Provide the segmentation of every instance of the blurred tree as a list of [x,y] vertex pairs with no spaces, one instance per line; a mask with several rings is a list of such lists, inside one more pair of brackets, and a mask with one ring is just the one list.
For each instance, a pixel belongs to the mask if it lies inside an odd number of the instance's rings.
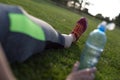
[[91,2],[86,1],[84,5],[84,9],[86,5],[88,6],[93,5]]
[[90,5],[92,3],[88,2],[85,2],[85,5]]
[[104,19],[105,18],[101,15],[103,14],[98,13],[100,14],[98,14],[94,17],[96,17],[100,19]]
[[[86,0],[51,0],[58,3],[65,4],[66,5],[69,1],[73,1],[73,5],[75,9],[76,3],[80,5],[79,6],[77,5],[79,8],[77,9],[82,10],[82,8],[85,8],[85,5],[89,5],[88,6],[92,4]],[[83,6],[83,4],[84,4],[84,5]]]
[[[79,3],[79,8],[81,11],[83,7],[84,9],[87,4],[88,6],[93,4],[91,3],[86,0],[73,0],[74,2],[74,6],[75,4],[75,3]],[[84,5],[83,6],[83,4],[84,4]]]
[[[69,0],[74,2],[73,3],[74,9],[76,5],[77,2],[79,5],[79,10],[81,10],[83,6],[83,4],[84,2],[86,6],[87,5],[86,2],[86,0]],[[78,5],[77,4],[77,6],[78,6]]]
[[110,22],[110,18],[109,17],[105,17],[104,19],[105,21]]
[[85,9],[84,7],[83,12],[88,13],[88,9],[86,7]]
[[80,7],[79,7],[81,11],[82,8],[83,0],[79,0]]
[[58,3],[63,4],[68,6],[68,4],[75,9],[76,9],[80,11],[82,10],[88,13],[88,9],[84,7],[87,5],[90,6],[88,5],[92,5],[92,3],[91,3],[86,0],[51,0]]
[[[80,0],[73,0],[74,2],[74,4],[73,4],[75,8],[75,4],[80,2],[78,1]],[[71,0],[71,1],[72,1],[72,0]]]
[[116,26],[117,24],[120,28],[120,12],[119,14],[115,19]]

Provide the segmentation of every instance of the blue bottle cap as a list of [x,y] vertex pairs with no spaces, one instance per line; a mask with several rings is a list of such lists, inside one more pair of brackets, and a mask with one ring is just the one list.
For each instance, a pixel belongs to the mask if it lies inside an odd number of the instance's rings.
[[100,31],[105,32],[106,30],[106,26],[101,24],[98,28]]
[[107,31],[106,30],[106,27],[107,23],[108,22],[104,21],[103,22],[99,24],[98,29],[103,32]]

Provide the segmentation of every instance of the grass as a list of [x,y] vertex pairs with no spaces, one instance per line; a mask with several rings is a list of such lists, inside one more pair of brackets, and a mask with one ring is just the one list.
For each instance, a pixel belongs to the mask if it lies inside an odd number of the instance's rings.
[[[96,27],[101,21],[85,14],[84,13],[84,17],[87,17],[88,21],[88,28],[86,32],[80,39],[77,43],[72,45],[69,49],[65,49],[51,50],[45,51],[40,54],[35,55],[33,56],[23,63],[19,63],[11,64],[12,70],[13,68],[13,73],[14,73],[18,80],[65,80],[66,77],[70,72],[74,63],[78,60],[79,62],[79,59],[80,53],[84,46],[84,44],[87,38],[89,33],[94,29],[96,28]],[[43,1],[45,0],[0,0],[1,3],[3,3],[15,5],[19,5],[21,6],[30,14],[44,20],[50,24],[58,31],[62,33],[70,33],[73,27],[77,20],[81,17],[83,17],[83,15],[79,15],[77,14],[52,4],[49,0]],[[113,31],[107,31],[107,43],[104,51],[97,66],[96,80],[120,80],[120,49],[120,39],[119,35],[120,33],[120,29],[117,29],[117,28]]]

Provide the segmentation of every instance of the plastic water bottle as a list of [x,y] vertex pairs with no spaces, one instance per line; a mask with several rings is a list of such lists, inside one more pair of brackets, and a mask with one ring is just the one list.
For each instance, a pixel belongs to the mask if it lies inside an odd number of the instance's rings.
[[80,61],[80,69],[83,69],[93,67],[97,65],[95,64],[97,64],[101,54],[103,51],[106,43],[107,37],[106,39],[106,34],[105,33],[107,28],[111,30],[112,30],[115,25],[112,24],[112,23],[107,26],[107,23],[105,22],[103,22],[99,24],[97,29],[94,30],[90,33],[85,45],[85,46],[81,54]]

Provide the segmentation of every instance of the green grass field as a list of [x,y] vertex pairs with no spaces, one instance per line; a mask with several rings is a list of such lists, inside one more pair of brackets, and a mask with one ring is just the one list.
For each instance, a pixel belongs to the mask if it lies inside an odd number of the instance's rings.
[[[79,15],[77,14],[60,7],[56,6],[47,0],[43,1],[45,0],[0,0],[1,3],[11,4],[15,5],[19,5],[23,7],[28,13],[44,20],[50,24],[58,31],[62,33],[66,33],[69,34],[73,28],[75,24],[78,19],[84,16],[85,17],[88,19],[88,28],[86,32],[85,33],[76,44],[74,44],[68,49],[49,50],[41,53],[30,58],[25,62],[23,63],[16,63],[11,65],[14,75],[16,76],[18,80],[65,80],[66,77],[70,72],[74,63],[78,60],[79,62],[80,54],[81,50],[83,49],[84,45],[89,33],[94,29],[97,27],[97,26],[101,21],[85,14],[83,15]],[[97,69],[96,76],[95,80],[120,80],[120,39],[119,35],[120,33],[120,29],[117,29],[117,28],[113,31],[107,31],[107,44],[106,44],[104,52],[103,52],[99,62],[97,66]]]

